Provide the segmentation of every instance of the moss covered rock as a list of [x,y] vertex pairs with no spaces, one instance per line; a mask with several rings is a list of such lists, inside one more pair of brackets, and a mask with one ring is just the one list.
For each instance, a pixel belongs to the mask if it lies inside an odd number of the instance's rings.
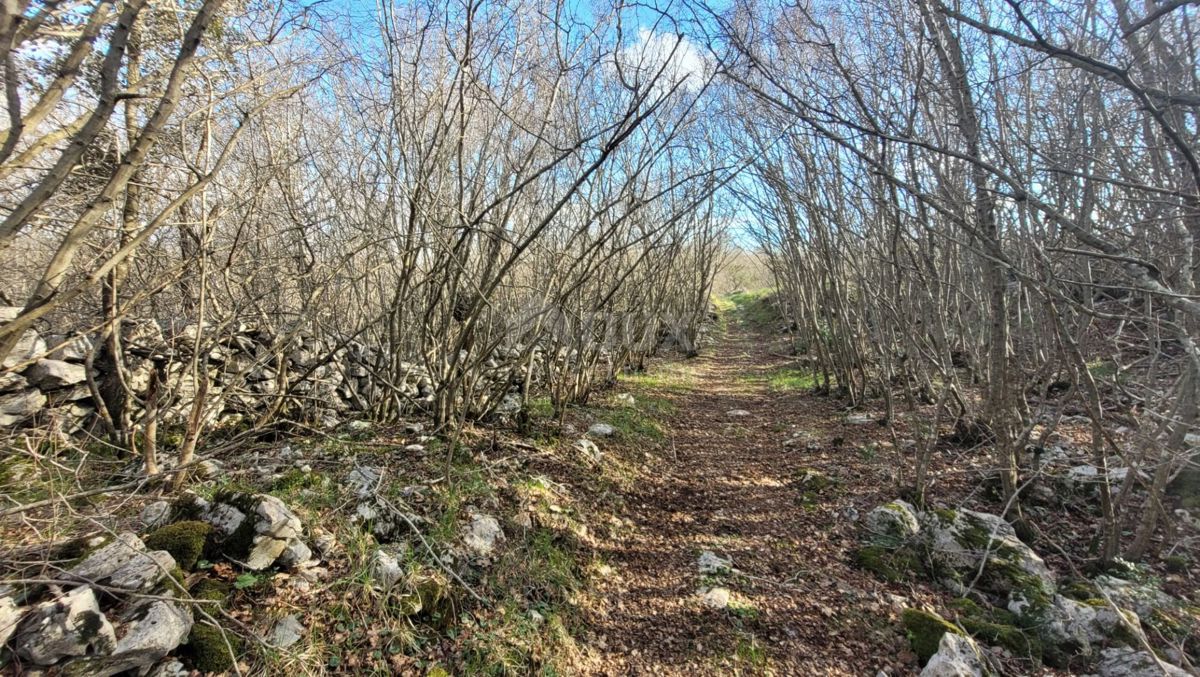
[[430,572],[419,572],[410,576],[405,583],[405,591],[396,598],[400,612],[411,617],[420,614],[430,614],[436,611],[447,598],[447,583],[444,577]]
[[1035,630],[1019,626],[1017,617],[1007,610],[982,607],[971,600],[963,598],[950,603],[950,607],[955,613],[956,622],[973,637],[983,641],[989,645],[1003,647],[1015,656],[1039,662],[1043,652],[1042,641]]
[[193,628],[181,653],[194,668],[203,672],[221,673],[230,670],[234,664],[235,656],[240,655],[243,643],[241,637],[208,624],[197,624]]
[[937,651],[943,635],[947,633],[963,634],[959,628],[942,617],[935,613],[919,609],[909,608],[902,611],[902,624],[914,651],[920,659],[922,663],[926,663]]
[[143,540],[149,550],[164,550],[171,554],[178,566],[185,570],[192,570],[203,552],[208,538],[212,531],[212,526],[204,522],[192,520],[188,520],[164,526],[148,534]]
[[938,574],[944,578],[975,581],[978,588],[993,593],[1019,596],[1026,604],[1041,608],[1049,605],[1055,592],[1054,575],[1039,556],[1019,539],[1013,527],[999,516],[967,510],[960,510],[945,514],[938,511],[926,523],[931,560]]
[[898,545],[913,539],[918,535],[920,528],[917,512],[911,504],[901,500],[897,500],[877,507],[868,513],[866,520],[866,525],[870,542],[881,545]]
[[860,548],[854,552],[854,558],[857,565],[863,569],[871,572],[881,579],[892,582],[900,582],[920,576],[923,572],[921,561],[916,552],[906,547],[891,547],[880,545],[868,545]]

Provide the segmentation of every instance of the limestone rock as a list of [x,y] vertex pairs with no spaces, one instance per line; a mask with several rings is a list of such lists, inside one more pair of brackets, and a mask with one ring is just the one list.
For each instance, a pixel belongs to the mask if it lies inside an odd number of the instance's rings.
[[0,598],[0,647],[3,647],[15,632],[18,625],[25,613],[26,609],[18,606],[12,597],[5,596]]
[[0,396],[0,426],[8,426],[15,425],[29,418],[41,410],[47,402],[47,398],[41,391],[34,389],[6,393]]
[[257,503],[253,516],[256,534],[250,551],[244,563],[247,569],[260,570],[271,565],[284,551],[290,542],[301,535],[302,525],[298,517],[277,497],[263,494],[256,496]]
[[127,532],[120,534],[110,543],[98,549],[68,571],[65,578],[82,582],[97,582],[106,581],[125,566],[144,553],[146,549],[142,540],[135,534]]
[[896,500],[889,503],[876,507],[867,514],[866,524],[871,540],[884,544],[891,545],[903,543],[915,537],[920,532],[920,523],[916,511],[912,505],[902,500]]
[[264,494],[237,494],[211,504],[198,498],[193,498],[193,505],[202,520],[212,525],[220,537],[236,544],[235,550],[223,553],[251,570],[260,570],[271,566],[287,548],[290,542],[299,539],[303,528],[299,518],[277,497]]
[[1100,575],[1093,579],[1092,583],[1111,598],[1114,603],[1121,607],[1132,611],[1140,617],[1149,617],[1157,610],[1179,608],[1180,602],[1152,584],[1134,582],[1107,575]]
[[16,373],[9,372],[7,373],[0,373],[0,393],[5,393],[17,390],[22,390],[27,388],[28,384],[24,377]]
[[59,360],[41,359],[27,369],[23,373],[29,383],[43,390],[49,390],[66,387],[81,383],[86,380],[86,368],[82,365]]
[[517,395],[510,393],[506,393],[494,410],[495,414],[501,416],[509,416],[514,415],[521,410],[521,400]]
[[369,523],[371,532],[378,541],[387,543],[399,540],[410,531],[409,523],[418,524],[426,520],[418,515],[399,511],[389,502],[368,498],[357,505],[352,521]]
[[125,616],[126,622],[119,627],[120,638],[116,642],[111,654],[81,659],[71,662],[64,671],[64,675],[83,675],[105,677],[134,669],[145,669],[163,658],[181,644],[188,636],[193,625],[193,617],[190,610],[176,603],[165,600],[146,600],[131,609]]
[[65,658],[111,653],[116,641],[113,627],[101,611],[94,592],[90,587],[81,586],[58,598],[38,604],[23,622],[13,642],[16,654],[36,665],[49,666]]
[[166,501],[161,500],[147,504],[142,510],[139,515],[139,520],[147,529],[153,529],[165,525],[170,518],[171,508],[170,504]]
[[207,506],[201,514],[202,519],[212,525],[222,536],[227,537],[231,535],[239,528],[246,518],[246,514],[233,506],[223,503],[218,503]]
[[496,549],[498,542],[504,540],[505,536],[498,520],[490,515],[475,513],[472,517],[471,522],[464,527],[462,537],[464,544],[472,556],[478,560],[486,560],[492,557]]
[[345,426],[345,430],[350,433],[363,433],[371,431],[373,427],[370,421],[358,420],[354,420],[346,423]]
[[160,550],[137,554],[108,577],[106,584],[119,589],[144,592],[149,590],[159,583],[176,567],[176,563],[172,555],[165,551]]
[[732,560],[727,558],[723,558],[709,550],[704,550],[699,556],[697,562],[697,566],[700,573],[704,575],[717,574],[726,574],[732,572]]
[[293,539],[288,542],[286,547],[275,562],[282,567],[292,568],[299,566],[311,560],[313,554],[310,548],[300,539]]
[[1120,629],[1132,626],[1138,634],[1143,634],[1137,617],[1122,617],[1118,611],[1106,605],[1096,606],[1079,602],[1061,595],[1054,595],[1050,604],[1043,606],[1025,600],[1015,593],[1009,604],[1009,610],[1019,617],[1030,617],[1036,624],[1043,638],[1060,647],[1087,655],[1091,654],[1092,646],[1101,644]]
[[930,659],[920,674],[921,677],[983,677],[983,666],[978,646],[971,639],[958,633],[946,632],[942,636],[938,646],[938,650]]
[[1126,647],[1111,647],[1100,652],[1100,659],[1097,668],[1098,677],[1190,677],[1190,673],[1176,666],[1165,663],[1159,663],[1154,657],[1147,653]]
[[598,446],[593,442],[585,438],[579,438],[572,445],[573,448],[581,453],[586,458],[594,463],[599,463],[602,457],[602,453]]
[[346,483],[354,492],[359,498],[364,498],[373,494],[378,486],[381,478],[381,474],[380,470],[372,466],[355,466],[347,476]]
[[45,342],[36,331],[29,329],[22,333],[10,354],[0,364],[0,368],[10,368],[26,362],[46,352],[47,348]]
[[734,409],[726,412],[726,416],[732,418],[738,418],[747,417],[751,415],[750,411],[742,409]]
[[972,580],[982,568],[979,584],[982,588],[995,593],[1021,592],[1028,596],[1036,595],[1048,597],[1054,592],[1054,575],[1039,556],[1019,539],[1010,523],[996,515],[967,510],[926,512],[925,529],[929,534],[930,557],[938,565],[955,571]]
[[223,466],[219,461],[211,459],[207,459],[197,464],[195,468],[195,474],[198,479],[213,479],[219,477],[223,471]]
[[604,423],[596,423],[589,426],[587,433],[590,435],[597,437],[610,437],[614,435],[616,431],[612,425]]
[[89,337],[83,336],[68,337],[59,335],[47,337],[48,346],[59,346],[50,353],[51,359],[73,362],[84,362],[93,348],[93,344]]
[[711,587],[713,588],[702,589],[700,593],[700,600],[703,605],[709,608],[721,610],[728,607],[731,600],[731,593],[727,588],[721,587]]
[[[1099,468],[1089,463],[1072,467],[1067,471],[1066,478],[1068,486],[1085,489],[1095,489],[1104,479]],[[1121,467],[1108,467],[1107,477],[1110,484],[1119,485],[1127,478],[1130,469]]]
[[191,672],[187,670],[182,662],[175,660],[169,660],[158,664],[152,668],[146,677],[190,677]]
[[382,548],[375,551],[371,561],[370,575],[376,587],[384,591],[390,590],[405,576],[405,572],[396,555]]
[[313,529],[313,547],[320,556],[327,559],[336,553],[338,546],[337,539],[333,534],[317,529]]
[[294,613],[279,619],[274,625],[266,640],[273,646],[279,648],[287,648],[298,642],[307,630]]

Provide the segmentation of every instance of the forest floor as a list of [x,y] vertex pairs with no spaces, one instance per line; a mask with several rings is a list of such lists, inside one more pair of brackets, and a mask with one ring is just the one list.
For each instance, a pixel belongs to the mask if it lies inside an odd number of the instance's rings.
[[[714,344],[693,360],[659,366],[648,376],[634,379],[643,395],[665,398],[673,405],[662,421],[669,432],[660,471],[641,479],[625,497],[627,529],[598,545],[599,557],[611,566],[608,577],[600,578],[584,611],[585,640],[596,660],[590,674],[711,674],[715,673],[850,674],[903,673],[918,667],[895,620],[903,606],[918,603],[901,588],[882,583],[852,563],[860,532],[855,516],[894,498],[889,463],[872,457],[885,429],[873,423],[850,425],[842,402],[813,394],[792,359],[778,353],[784,346],[733,322]],[[704,550],[731,560],[731,572],[702,575],[697,559]],[[730,601],[724,609],[706,605],[701,596],[712,587],[730,591]]]

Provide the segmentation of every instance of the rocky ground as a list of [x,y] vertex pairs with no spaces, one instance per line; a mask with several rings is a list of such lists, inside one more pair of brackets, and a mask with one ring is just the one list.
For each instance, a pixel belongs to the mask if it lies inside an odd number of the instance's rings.
[[[813,394],[810,380],[776,340],[735,322],[699,359],[665,359],[556,421],[545,401],[536,401],[529,435],[517,437],[510,426],[468,429],[455,439],[429,437],[418,422],[389,428],[351,422],[329,436],[274,440],[223,452],[205,462],[202,478],[182,498],[152,484],[103,493],[87,493],[77,470],[97,460],[14,453],[3,472],[4,490],[21,503],[74,494],[74,498],[6,516],[1,526],[5,586],[0,588],[0,658],[9,674],[371,674],[810,674],[861,675],[1081,674],[1126,675],[1179,674],[1196,658],[1197,584],[1184,550],[1125,571],[1083,572],[1069,564],[1086,559],[1091,502],[1088,474],[1069,425],[1044,463],[1048,480],[1028,511],[1039,535],[1027,546],[994,514],[1002,508],[988,489],[986,452],[940,444],[927,503],[920,511],[899,498],[896,475],[921,412],[900,422],[894,438],[872,410],[848,411],[841,399]],[[86,476],[88,486],[125,486],[116,460]]]

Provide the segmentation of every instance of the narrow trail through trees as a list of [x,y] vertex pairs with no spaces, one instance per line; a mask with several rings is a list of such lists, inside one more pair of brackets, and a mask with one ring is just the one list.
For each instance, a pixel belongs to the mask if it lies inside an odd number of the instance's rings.
[[[886,586],[852,565],[857,516],[884,499],[891,485],[886,462],[867,462],[862,447],[884,433],[876,424],[848,425],[839,401],[810,393],[807,388],[773,388],[772,375],[795,363],[773,353],[770,339],[734,326],[705,355],[687,363],[688,377],[651,390],[675,404],[664,472],[642,483],[626,500],[629,529],[605,543],[600,554],[611,569],[599,584],[587,619],[588,643],[601,658],[594,674],[735,674],[871,674],[883,667],[880,657],[907,653],[903,642],[891,625],[893,603]],[[733,561],[731,573],[702,575],[696,559],[706,549]],[[721,609],[705,603],[703,590],[722,587],[730,593],[729,605]]]

